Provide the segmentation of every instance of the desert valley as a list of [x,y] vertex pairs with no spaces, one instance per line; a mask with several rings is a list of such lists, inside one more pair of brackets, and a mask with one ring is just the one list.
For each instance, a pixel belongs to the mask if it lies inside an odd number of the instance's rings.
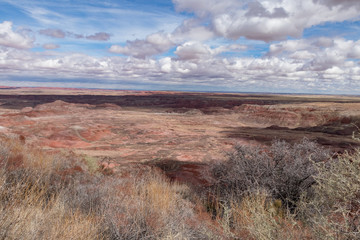
[[69,1],[41,0],[0,0],[0,239],[9,240],[308,240],[360,240],[360,0],[355,0],[137,0],[73,0]]
[[[97,158],[104,166],[116,169],[132,163],[163,164],[170,161],[172,165],[179,165],[179,172],[170,173],[184,181],[199,181],[190,171],[197,171],[211,162],[224,159],[226,151],[231,150],[234,145],[269,145],[276,139],[294,143],[305,137],[336,152],[350,151],[360,144],[351,137],[356,132],[360,122],[360,97],[352,96],[297,95],[209,93],[170,92],[96,90],[29,88],[0,89],[0,134],[23,136],[27,143],[50,151],[67,150]],[[187,162],[187,168],[180,167]],[[195,169],[189,169],[193,164]]]
[[0,235],[2,239],[356,239],[360,234],[359,169],[360,154],[359,149],[360,97],[354,96],[228,93],[93,90],[85,89],[36,88],[20,88],[2,87],[0,91],[0,171],[1,186]]

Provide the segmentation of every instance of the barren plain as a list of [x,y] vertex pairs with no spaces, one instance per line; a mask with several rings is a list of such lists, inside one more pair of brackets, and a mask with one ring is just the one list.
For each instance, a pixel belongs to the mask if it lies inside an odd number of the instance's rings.
[[97,158],[105,168],[109,167],[116,171],[133,163],[155,165],[166,171],[169,177],[198,184],[207,182],[201,178],[201,172],[214,161],[220,161],[225,157],[225,153],[236,144],[251,145],[268,145],[275,139],[283,139],[290,142],[296,142],[306,137],[338,152],[350,151],[360,143],[352,139],[352,134],[357,131],[360,121],[360,97],[356,96],[249,94],[129,91],[35,88],[0,88],[0,135],[20,135],[27,143],[51,151],[71,150],[78,154],[83,154]]

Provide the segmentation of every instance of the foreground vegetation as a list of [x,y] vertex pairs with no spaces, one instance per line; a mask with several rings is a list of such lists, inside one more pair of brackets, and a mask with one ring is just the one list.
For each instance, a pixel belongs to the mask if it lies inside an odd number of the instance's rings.
[[278,140],[267,149],[238,146],[228,156],[228,161],[215,164],[212,171],[215,182],[212,187],[196,188],[169,181],[160,171],[143,165],[130,169],[125,175],[117,175],[99,167],[94,159],[86,158],[70,153],[52,153],[44,152],[24,144],[24,139],[6,138],[2,137],[0,143],[0,239],[7,239],[360,239],[360,151],[339,156],[331,156],[328,151],[305,139],[301,142],[293,145]]

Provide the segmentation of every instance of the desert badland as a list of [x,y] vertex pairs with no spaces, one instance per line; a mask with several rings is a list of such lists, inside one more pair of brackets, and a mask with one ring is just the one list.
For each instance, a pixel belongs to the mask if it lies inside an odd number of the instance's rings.
[[351,239],[359,237],[359,153],[360,96],[352,96],[175,92],[95,90],[47,88],[4,88],[0,89],[0,164],[1,189],[0,234],[3,238],[78,239],[329,239]]
[[274,139],[285,140],[291,143],[297,142],[305,137],[337,152],[343,152],[359,146],[358,142],[352,139],[352,134],[357,131],[357,125],[360,118],[360,97],[349,96],[298,95],[207,93],[131,91],[24,88],[0,89],[0,134],[15,134],[23,136],[29,144],[49,150],[58,150],[65,149],[97,158],[105,164],[110,163],[114,166],[120,166],[126,163],[137,163],[169,161],[187,162],[207,164],[224,158],[224,153],[237,144],[246,145],[270,145]]
[[41,0],[0,0],[0,239],[39,240],[94,240],[235,240],[360,240],[360,0],[355,0],[115,0],[73,0],[69,1]]

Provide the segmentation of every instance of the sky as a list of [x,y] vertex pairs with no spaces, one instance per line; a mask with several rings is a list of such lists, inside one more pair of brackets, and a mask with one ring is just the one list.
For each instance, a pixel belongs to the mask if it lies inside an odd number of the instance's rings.
[[335,94],[360,94],[360,0],[171,0],[35,0],[0,0],[0,86],[93,88],[149,90],[210,91]]

